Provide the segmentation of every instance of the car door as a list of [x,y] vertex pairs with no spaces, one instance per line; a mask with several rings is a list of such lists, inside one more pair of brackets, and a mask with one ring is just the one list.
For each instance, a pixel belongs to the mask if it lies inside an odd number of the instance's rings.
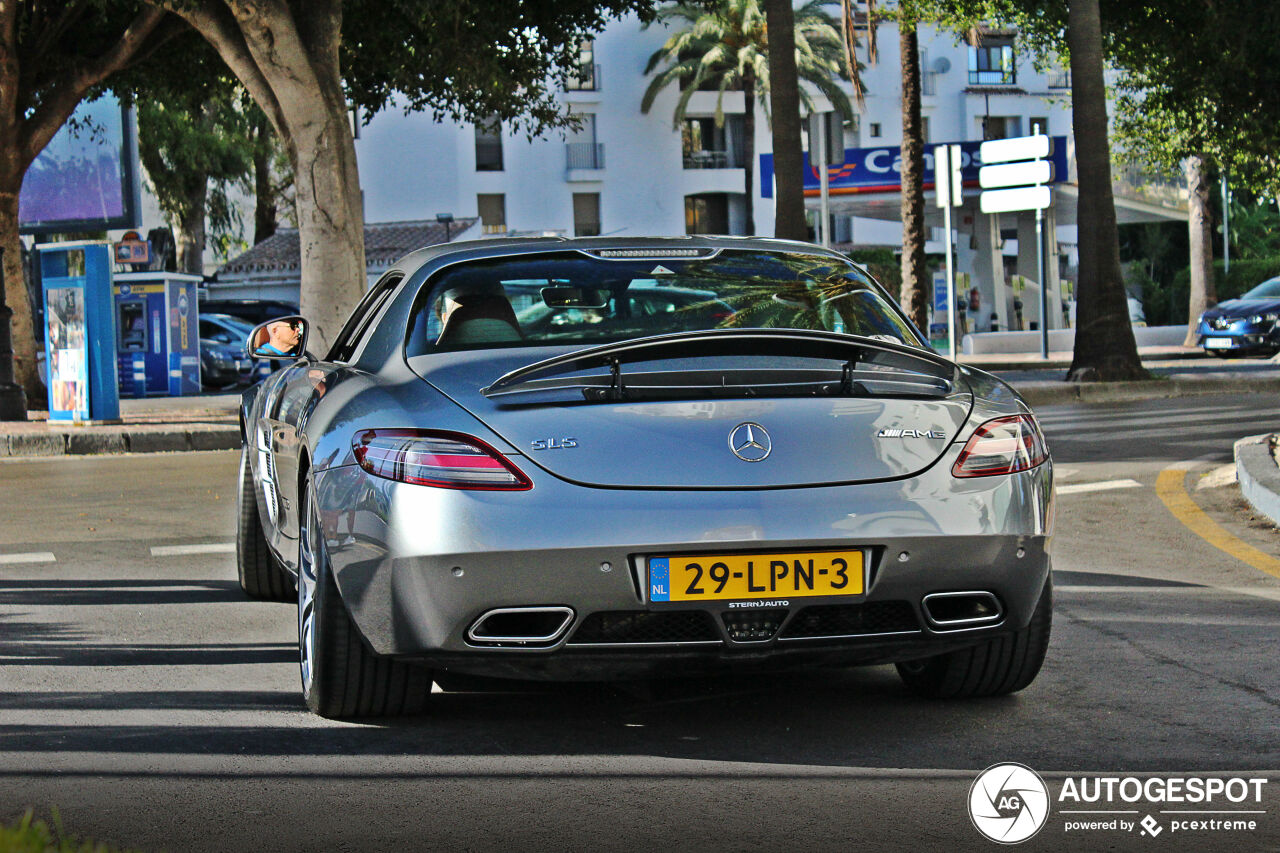
[[361,301],[344,326],[325,361],[301,360],[287,367],[269,381],[268,397],[264,402],[264,429],[269,430],[270,466],[279,498],[276,549],[292,565],[296,552],[302,509],[298,504],[300,485],[300,459],[305,447],[305,423],[326,387],[330,374],[344,370],[376,326],[375,321],[402,278],[400,272],[391,272],[380,279]]

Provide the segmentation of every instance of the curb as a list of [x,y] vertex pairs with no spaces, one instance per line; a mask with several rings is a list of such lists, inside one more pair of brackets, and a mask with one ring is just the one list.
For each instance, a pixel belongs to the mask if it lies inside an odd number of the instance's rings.
[[239,426],[217,426],[203,429],[109,429],[90,432],[59,432],[23,433],[0,436],[0,457],[37,457],[131,453],[173,452],[238,449],[241,444]]
[[1238,482],[1243,496],[1258,512],[1266,516],[1275,524],[1280,525],[1280,470],[1271,452],[1271,433],[1242,438],[1234,443],[1234,455]]
[[1013,386],[1031,407],[1079,402],[1091,403],[1123,402],[1178,397],[1230,393],[1280,393],[1280,377],[1244,377],[1220,376],[1196,378],[1177,378],[1115,382],[1088,382],[1084,383],[1052,382],[1021,383]]

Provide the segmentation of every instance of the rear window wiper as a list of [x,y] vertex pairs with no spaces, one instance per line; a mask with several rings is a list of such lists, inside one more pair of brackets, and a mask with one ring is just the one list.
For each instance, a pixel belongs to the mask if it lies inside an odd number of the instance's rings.
[[[507,373],[481,391],[490,398],[578,389],[588,401],[611,401],[648,398],[742,396],[905,396],[944,397],[952,392],[955,365],[929,351],[885,341],[818,331],[758,329],[734,329],[677,333],[608,344],[543,360]],[[734,367],[623,373],[623,364],[685,358],[728,357],[733,356],[766,356],[821,359],[841,362],[840,368],[822,369]],[[605,369],[608,374],[569,375]]]

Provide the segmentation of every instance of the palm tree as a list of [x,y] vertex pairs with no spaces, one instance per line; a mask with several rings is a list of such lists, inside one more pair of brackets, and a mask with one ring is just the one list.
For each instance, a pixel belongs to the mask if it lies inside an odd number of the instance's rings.
[[[923,185],[924,149],[921,97],[921,74],[916,11],[913,3],[903,2],[898,8],[902,89],[901,194],[901,217],[903,225],[903,244],[901,260],[902,280],[900,304],[916,326],[927,333],[927,314],[929,299],[926,289],[925,220]],[[935,173],[935,185],[939,179]]]
[[[753,211],[755,165],[754,161],[755,103],[759,101],[768,119],[771,80],[766,20],[762,0],[723,0],[712,7],[691,3],[671,3],[659,9],[655,21],[682,24],[650,58],[644,73],[655,74],[642,99],[641,112],[648,113],[659,93],[675,82],[682,89],[673,112],[673,128],[680,129],[687,116],[688,105],[694,92],[710,84],[718,93],[714,116],[717,126],[724,126],[723,97],[726,91],[743,90],[745,103],[744,130],[746,221],[747,234],[755,234]],[[840,35],[835,21],[823,10],[827,0],[810,0],[795,10],[796,76],[818,89],[845,118],[853,118],[853,105],[836,80],[845,78]],[[804,88],[799,89],[799,101],[812,110],[812,98]]]
[[1069,381],[1111,381],[1147,378],[1148,374],[1140,361],[1130,321],[1120,266],[1118,235],[1111,176],[1105,84],[1103,76],[1103,43],[1098,0],[1070,0],[1067,31],[1072,85],[1073,130],[1075,138],[1079,193],[1077,216],[1079,236],[1079,277],[1077,299],[1077,320],[1072,364],[1067,377]]

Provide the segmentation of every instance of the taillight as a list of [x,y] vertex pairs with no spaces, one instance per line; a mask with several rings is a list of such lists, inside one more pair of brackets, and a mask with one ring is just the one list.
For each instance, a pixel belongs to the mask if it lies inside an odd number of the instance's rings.
[[480,490],[526,490],[532,487],[531,481],[498,451],[476,438],[459,433],[398,429],[378,429],[359,432],[353,440],[353,451],[359,465],[371,474],[400,482],[444,488]]
[[967,442],[953,466],[952,472],[954,476],[963,478],[1010,474],[1031,469],[1045,462],[1048,456],[1043,436],[1034,418],[1030,415],[1019,415],[994,419],[981,424]]

